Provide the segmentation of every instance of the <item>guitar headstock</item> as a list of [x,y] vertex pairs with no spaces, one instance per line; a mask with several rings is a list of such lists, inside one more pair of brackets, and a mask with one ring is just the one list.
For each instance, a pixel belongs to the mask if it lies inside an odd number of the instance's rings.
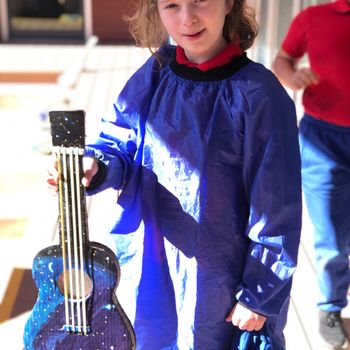
[[52,142],[52,146],[65,147],[72,147],[85,148],[85,112],[82,110],[75,110],[73,111],[50,111],[49,113],[51,130]]

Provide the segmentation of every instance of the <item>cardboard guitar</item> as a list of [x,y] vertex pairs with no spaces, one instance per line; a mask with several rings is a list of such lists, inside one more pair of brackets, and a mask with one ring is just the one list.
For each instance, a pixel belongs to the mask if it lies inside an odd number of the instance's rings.
[[59,244],[45,248],[38,253],[34,259],[32,274],[38,290],[38,297],[24,329],[24,349],[33,350],[81,350],[132,350],[136,348],[136,341],[132,326],[116,297],[116,291],[120,277],[120,268],[115,254],[107,247],[102,244],[89,241],[86,209],[85,190],[81,183],[83,175],[82,162],[85,144],[85,111],[50,111],[50,119],[53,153],[56,157],[59,176],[58,186],[59,208]]

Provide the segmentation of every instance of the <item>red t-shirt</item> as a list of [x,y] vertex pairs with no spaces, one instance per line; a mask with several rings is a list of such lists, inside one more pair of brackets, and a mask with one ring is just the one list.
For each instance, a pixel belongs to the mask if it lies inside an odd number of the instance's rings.
[[320,76],[320,82],[316,85],[311,85],[305,89],[303,96],[303,103],[305,112],[317,118],[333,124],[344,126],[350,126],[350,3],[346,0],[339,0],[330,3],[308,7],[297,16],[292,22],[288,32],[282,44],[283,50],[293,57],[298,58],[302,57],[305,53],[308,55],[311,68]]

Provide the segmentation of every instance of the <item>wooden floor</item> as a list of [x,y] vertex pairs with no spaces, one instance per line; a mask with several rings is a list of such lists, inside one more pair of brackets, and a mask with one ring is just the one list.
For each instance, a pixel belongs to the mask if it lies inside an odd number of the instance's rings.
[[[0,336],[2,343],[7,343],[6,350],[20,350],[23,326],[28,316],[28,311],[33,301],[28,290],[21,290],[24,281],[30,274],[33,258],[40,249],[56,243],[56,227],[57,207],[56,198],[45,186],[45,170],[48,163],[50,140],[47,119],[47,111],[54,109],[84,109],[87,113],[87,138],[94,138],[98,130],[99,118],[110,111],[114,100],[128,78],[149,56],[148,51],[124,46],[100,46],[95,44],[80,46],[0,45],[0,140],[3,158],[0,173]],[[313,259],[312,240],[312,230],[306,210],[304,209],[303,231],[299,254],[299,265],[294,277],[291,305],[286,330],[287,350],[320,350],[317,328],[317,311],[315,305],[317,289]],[[89,223],[91,240],[107,244],[107,227],[102,227],[100,217],[106,217],[108,202],[115,200],[115,193],[111,190],[89,199]],[[347,308],[344,312],[345,325],[350,329],[350,312]]]

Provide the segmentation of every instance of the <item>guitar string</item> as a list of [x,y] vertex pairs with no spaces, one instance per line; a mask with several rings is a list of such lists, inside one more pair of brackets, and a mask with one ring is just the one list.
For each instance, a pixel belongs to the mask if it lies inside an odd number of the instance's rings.
[[68,301],[67,274],[66,259],[65,238],[64,231],[65,233],[64,216],[63,204],[63,200],[62,169],[62,162],[61,155],[59,149],[53,151],[56,153],[56,157],[58,169],[58,174],[59,178],[58,182],[59,188],[59,195],[60,217],[61,231],[62,253],[63,273],[64,293],[65,313],[66,323],[68,326],[69,322],[69,308]]
[[71,316],[71,323],[67,324],[68,329],[75,330],[75,315],[74,317],[75,312],[74,307],[73,292],[72,259],[72,247],[70,234],[71,230],[70,220],[69,213],[69,200],[68,202],[69,195],[68,191],[69,191],[67,182],[68,178],[67,162],[67,158],[66,149],[62,147],[63,162],[64,178],[65,179],[64,184],[64,189],[65,201],[66,205],[65,207],[67,235],[67,245],[68,257],[69,291],[69,295],[71,296],[70,300]]
[[83,236],[82,214],[83,215],[81,203],[82,203],[81,198],[81,194],[80,190],[82,186],[81,183],[80,166],[80,162],[79,153],[83,154],[83,150],[76,148],[75,151],[75,157],[76,179],[76,184],[77,188],[76,192],[77,194],[78,216],[79,241],[80,261],[80,265],[81,269],[80,271],[80,275],[82,290],[82,310],[83,326],[83,330],[84,334],[87,334],[87,328],[86,307],[86,297],[85,299],[86,291],[84,273],[85,270],[84,263]]
[[70,194],[72,210],[71,209],[72,219],[73,246],[73,258],[74,256],[73,263],[75,268],[75,272],[74,277],[75,288],[73,288],[75,291],[76,309],[76,313],[77,331],[81,333],[81,313],[80,302],[79,302],[81,298],[80,293],[80,287],[78,271],[80,270],[79,263],[80,259],[79,258],[77,236],[77,221],[76,194],[77,196],[76,190],[76,186],[79,185],[75,183],[74,168],[73,152],[73,148],[69,148],[68,150],[70,179]]

